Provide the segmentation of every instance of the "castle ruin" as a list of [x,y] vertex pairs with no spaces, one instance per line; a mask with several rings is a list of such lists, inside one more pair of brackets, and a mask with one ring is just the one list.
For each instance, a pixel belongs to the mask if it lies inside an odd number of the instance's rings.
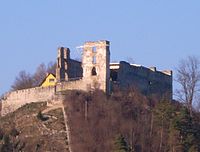
[[81,90],[88,91],[96,89],[103,90],[104,92],[109,93],[110,85],[109,86],[110,78],[110,70],[109,66],[110,62],[110,57],[109,42],[107,41],[99,41],[97,42],[86,42],[83,47],[82,63],[78,61],[74,60],[70,58],[70,50],[67,48],[59,48],[58,50],[57,67],[56,71],[57,87],[57,91],[69,90]]
[[132,64],[122,61],[118,63],[110,63],[110,45],[109,41],[102,40],[104,41],[86,42],[82,47],[83,50],[82,55],[82,62],[77,61],[70,58],[70,49],[62,47],[58,48],[57,64],[56,71],[56,85],[47,87],[39,87],[28,89],[21,90],[10,92],[4,95],[0,102],[1,115],[4,115],[15,110],[20,107],[27,103],[33,102],[44,101],[49,101],[56,100],[58,93],[68,90],[75,90],[92,91],[96,89],[101,90],[110,95],[116,88],[121,90],[125,90],[133,87],[137,89],[142,93],[146,95],[156,94],[161,96],[167,94],[169,98],[172,98],[172,71],[168,70],[164,71],[157,71],[155,67],[148,68],[140,65]]

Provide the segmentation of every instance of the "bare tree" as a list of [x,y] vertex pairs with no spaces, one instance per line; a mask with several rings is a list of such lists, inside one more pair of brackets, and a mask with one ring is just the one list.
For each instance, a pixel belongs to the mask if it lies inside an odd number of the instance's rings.
[[178,90],[177,91],[177,95],[180,101],[185,102],[187,106],[190,111],[191,116],[192,114],[192,105],[194,104],[195,98],[199,90],[200,78],[200,62],[198,58],[194,56],[190,56],[185,59],[181,60],[177,69],[177,81],[180,85],[180,89]]
[[45,64],[43,63],[41,63],[37,68],[35,74],[33,75],[34,85],[35,86],[39,86],[46,76],[47,72],[47,69]]
[[16,78],[13,85],[11,86],[12,90],[19,90],[33,87],[33,81],[32,76],[28,73],[25,72],[27,71],[23,71],[19,72],[19,74]]
[[53,62],[49,62],[47,68],[46,65],[43,63],[41,63],[37,68],[34,74],[32,75],[28,73],[25,71],[21,71],[17,77],[16,78],[12,86],[11,87],[12,90],[18,90],[25,89],[33,87],[35,87],[39,86],[46,76],[47,73],[50,73],[55,74],[56,66],[57,65]]
[[48,63],[47,68],[47,73],[51,73],[55,75],[56,73],[56,63],[51,61],[51,62]]

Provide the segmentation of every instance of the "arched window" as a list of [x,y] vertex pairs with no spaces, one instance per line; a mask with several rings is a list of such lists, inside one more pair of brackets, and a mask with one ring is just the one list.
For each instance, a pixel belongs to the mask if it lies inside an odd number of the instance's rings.
[[92,76],[93,76],[97,75],[96,68],[94,66],[92,69],[92,74],[91,72]]

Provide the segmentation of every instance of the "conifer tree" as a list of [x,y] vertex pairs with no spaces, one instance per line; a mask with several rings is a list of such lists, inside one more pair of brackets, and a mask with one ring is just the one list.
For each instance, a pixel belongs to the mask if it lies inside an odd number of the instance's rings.
[[198,151],[198,147],[200,147],[200,141],[199,143],[200,137],[200,125],[195,123],[193,119],[193,117],[191,117],[190,113],[187,108],[182,108],[179,114],[176,119],[175,124],[174,124],[178,131],[179,129],[180,133],[180,141],[184,149],[184,151],[189,151],[196,152]]
[[159,151],[162,151],[164,142],[165,144],[167,143],[165,142],[164,141],[164,134],[169,130],[171,123],[172,120],[175,114],[175,110],[173,105],[170,102],[162,101],[155,107],[154,112],[154,113],[156,120],[155,120],[160,129],[160,136]]
[[122,137],[124,136],[120,134],[118,137],[117,135],[117,137],[114,144],[115,144],[115,148],[114,152],[128,152],[129,150],[128,145],[124,137]]

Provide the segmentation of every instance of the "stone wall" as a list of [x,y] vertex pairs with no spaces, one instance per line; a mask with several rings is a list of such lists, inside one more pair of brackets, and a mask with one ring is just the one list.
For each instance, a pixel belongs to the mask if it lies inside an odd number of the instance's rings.
[[2,107],[1,111],[1,115],[4,115],[10,112],[12,112],[19,108],[27,103],[35,102],[48,101],[53,99],[55,94],[55,87],[53,86],[51,87],[39,87],[27,89],[16,91],[11,92],[6,94],[1,100]]
[[79,79],[71,81],[68,81],[57,83],[56,88],[56,93],[63,92],[61,91],[74,90],[90,91],[94,91],[96,89],[101,90],[102,86],[104,87],[104,84],[100,84],[97,77],[91,77],[91,79]]
[[83,70],[81,64],[81,62],[71,59],[68,59],[67,62],[67,68],[68,66],[67,70],[68,78],[69,80],[75,78],[81,78],[83,75]]
[[100,87],[97,82],[96,78],[95,77],[87,81],[86,79],[82,79],[70,81],[60,82],[62,83],[57,83],[56,88],[56,93],[57,93],[68,90],[77,90],[88,91],[92,91],[96,89],[100,89]]
[[162,95],[166,93],[171,95],[172,97],[172,72],[170,73],[171,72],[166,73],[166,71],[162,72],[160,71],[156,71],[156,68],[148,68],[141,66],[135,66],[129,64],[129,63],[122,61],[124,62],[120,62],[120,63],[117,75],[117,81],[120,87],[123,88],[134,87],[138,89],[143,93],[148,95],[149,94],[158,94]]
[[85,85],[82,79],[81,80],[67,81],[59,83],[57,83],[56,88],[56,92],[58,93],[62,91],[69,90],[86,90]]
[[58,48],[58,54],[57,61],[56,74],[57,82],[65,81],[69,81],[70,79],[77,78],[81,78],[83,75],[83,71],[81,62],[74,60],[70,58],[70,49],[68,48],[67,48],[62,47]]
[[21,90],[10,92],[4,95],[2,99],[0,101],[0,115],[6,115],[6,114],[14,111],[19,108],[28,103],[35,102],[43,102],[41,101],[52,103],[52,104],[58,102],[59,102],[59,92],[61,92],[69,90],[79,90],[88,91],[96,89],[99,89],[100,86],[95,85],[96,79],[96,77],[94,77],[87,81],[87,80],[80,79],[68,81],[64,81],[56,84],[56,86],[44,87],[39,87]]

